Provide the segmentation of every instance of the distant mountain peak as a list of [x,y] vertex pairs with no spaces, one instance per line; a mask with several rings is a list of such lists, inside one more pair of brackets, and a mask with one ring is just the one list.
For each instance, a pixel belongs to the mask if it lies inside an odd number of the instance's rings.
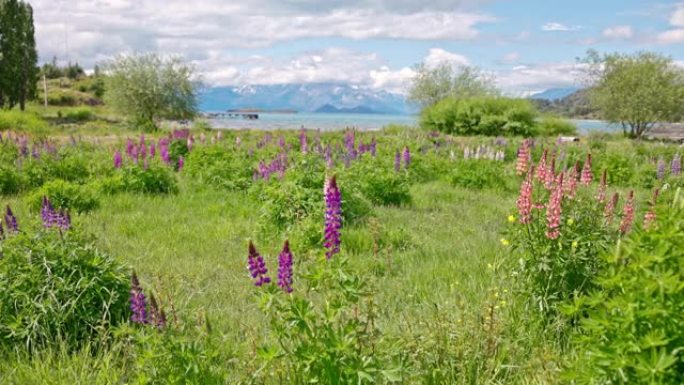
[[581,89],[578,87],[568,87],[564,88],[553,88],[540,92],[534,93],[528,97],[531,99],[546,100],[553,101],[562,99],[576,92]]

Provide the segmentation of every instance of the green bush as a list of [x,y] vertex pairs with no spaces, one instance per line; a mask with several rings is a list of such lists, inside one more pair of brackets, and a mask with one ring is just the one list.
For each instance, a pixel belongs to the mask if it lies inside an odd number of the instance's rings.
[[567,120],[555,117],[545,117],[537,122],[537,132],[541,135],[553,136],[566,135],[576,135],[577,129],[575,125]]
[[421,124],[424,128],[455,135],[467,135],[504,136],[513,135],[532,136],[536,133],[535,121],[537,113],[532,104],[528,101],[523,99],[501,98],[493,98],[481,98],[463,99],[447,98],[423,110],[421,117]]
[[249,187],[252,182],[252,173],[251,160],[240,154],[215,146],[202,147],[195,148],[187,157],[184,168],[184,172],[192,177],[199,182],[211,186],[228,190],[243,190]]
[[46,135],[48,132],[48,124],[36,114],[29,112],[14,110],[9,110],[7,111],[0,111],[0,131],[4,131],[9,130],[27,132],[37,135]]
[[90,186],[84,185],[80,185],[58,179],[48,182],[27,197],[28,205],[35,210],[39,210],[44,196],[48,197],[54,207],[69,210],[73,212],[82,213],[88,212],[99,207],[100,203],[99,198],[95,191]]
[[455,163],[451,171],[447,176],[448,180],[452,185],[476,190],[491,189],[509,190],[507,183],[508,178],[505,178],[504,166],[502,162],[486,160],[466,160]]
[[85,122],[94,119],[95,115],[91,109],[87,108],[79,108],[77,109],[68,111],[64,116],[64,120],[68,122],[77,123]]
[[108,194],[113,194],[123,192],[155,194],[175,194],[178,190],[176,179],[172,170],[168,167],[160,164],[152,163],[146,169],[138,165],[129,165],[117,170],[110,176],[94,182],[94,185],[102,192]]
[[80,240],[71,232],[65,234],[63,239],[53,231],[44,231],[36,234],[22,232],[7,238],[0,245],[2,256],[0,260],[0,346],[11,350],[20,347],[34,348],[59,342],[75,347],[90,341],[109,327],[126,321],[129,315],[128,302],[129,281],[124,269],[112,257],[97,250],[91,245]]
[[606,267],[597,281],[598,288],[587,296],[577,299],[569,311],[583,316],[581,326],[575,336],[577,358],[567,376],[580,384],[684,384],[684,207],[679,202],[674,209],[659,210],[655,229],[650,231],[636,231],[612,253],[603,256]]
[[342,171],[338,180],[341,188],[347,193],[358,191],[369,201],[374,204],[381,205],[401,205],[411,203],[411,197],[409,189],[408,172],[404,170],[396,171],[388,164],[380,164],[377,158],[365,157],[356,161],[348,168]]
[[7,167],[0,167],[0,195],[8,195],[18,193],[23,187],[23,181],[20,175],[14,167],[11,166]]

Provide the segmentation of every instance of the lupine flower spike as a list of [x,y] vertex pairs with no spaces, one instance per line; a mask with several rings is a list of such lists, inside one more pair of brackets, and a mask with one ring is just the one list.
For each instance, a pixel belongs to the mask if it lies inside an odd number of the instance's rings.
[[114,167],[118,169],[121,168],[122,164],[122,156],[120,151],[118,150],[117,150],[114,155]]
[[546,179],[547,161],[548,149],[545,149],[541,158],[537,166],[536,172],[536,176],[538,180],[542,183],[544,183]]
[[665,176],[665,172],[666,166],[665,161],[661,156],[658,160],[657,165],[657,171],[656,175],[658,180],[662,180]]
[[671,165],[671,174],[675,176],[679,176],[681,172],[681,159],[680,154],[676,154],[672,160]]
[[140,285],[138,278],[135,272],[133,272],[131,278],[130,306],[132,312],[131,321],[135,323],[144,324],[148,322],[147,316],[146,305],[146,301],[145,296]]
[[293,256],[290,250],[289,241],[286,240],[284,244],[283,248],[279,256],[278,279],[278,285],[284,292],[290,293],[293,291],[292,287],[293,279],[292,281],[293,260]]
[[634,220],[634,209],[635,211],[634,202],[634,191],[632,190],[629,194],[625,205],[623,209],[623,217],[620,226],[620,231],[623,235],[630,231]]
[[604,170],[601,177],[600,184],[598,189],[596,198],[598,202],[603,203],[604,203],[606,198],[607,178],[607,170]]
[[324,188],[324,195],[326,207],[325,216],[324,246],[327,250],[326,255],[327,259],[329,259],[336,254],[340,252],[340,245],[341,241],[340,236],[340,230],[342,226],[341,194],[336,181],[336,177],[334,175],[326,181]]
[[563,194],[563,175],[562,173],[557,177],[556,185],[551,194],[546,213],[547,219],[547,229],[546,236],[550,239],[557,239],[560,234],[559,230],[562,208],[561,209]]
[[615,209],[617,205],[619,198],[619,194],[615,192],[611,200],[607,202],[606,206],[604,210],[604,218],[606,222],[607,226],[611,224],[613,219]]
[[586,160],[583,166],[580,177],[580,183],[584,185],[584,186],[588,186],[592,181],[593,177],[592,168],[592,161],[591,154],[587,154]]
[[531,167],[528,173],[521,186],[519,196],[516,203],[517,203],[519,214],[519,219],[520,223],[525,224],[531,223],[532,215],[532,203],[533,183],[534,167]]
[[574,166],[570,170],[567,174],[567,176],[564,182],[564,191],[566,196],[570,199],[574,199],[577,189],[578,178],[579,162],[576,162]]
[[404,164],[405,169],[408,169],[411,162],[411,155],[408,146],[405,146],[403,150],[402,156]]
[[258,253],[253,244],[250,240],[248,251],[248,266],[251,276],[254,280],[254,285],[258,287],[271,282],[271,278],[267,276],[268,271],[264,260],[262,256]]
[[655,207],[657,198],[659,194],[659,189],[655,189],[653,195],[652,201],[650,202],[650,206],[648,211],[645,213],[644,220],[644,229],[649,229],[654,223],[656,219]]
[[399,151],[397,151],[395,155],[394,164],[395,171],[399,172],[401,168],[401,155]]
[[550,163],[548,163],[547,169],[545,172],[545,178],[544,183],[545,187],[547,190],[551,190],[553,188],[556,177],[555,170],[555,163],[556,161],[555,154],[552,158]]
[[13,213],[9,205],[7,205],[6,207],[5,222],[6,226],[7,224],[7,229],[8,233],[14,233],[18,232],[18,225],[16,217]]
[[530,155],[529,140],[525,140],[519,148],[518,153],[516,168],[516,173],[520,176],[524,174],[529,169]]

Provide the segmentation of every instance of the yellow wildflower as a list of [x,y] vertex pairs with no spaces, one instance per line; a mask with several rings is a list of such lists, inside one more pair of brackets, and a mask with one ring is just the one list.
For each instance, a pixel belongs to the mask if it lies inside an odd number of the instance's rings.
[[503,238],[501,238],[500,241],[503,246],[507,246],[511,244],[510,243],[507,239]]
[[512,223],[516,222],[516,217],[513,215],[509,215],[508,218],[508,222]]

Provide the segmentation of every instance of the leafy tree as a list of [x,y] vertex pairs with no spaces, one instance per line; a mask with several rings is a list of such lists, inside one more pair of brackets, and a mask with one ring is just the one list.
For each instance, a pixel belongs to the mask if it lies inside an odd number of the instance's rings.
[[409,99],[424,108],[433,105],[442,100],[448,97],[459,98],[466,98],[488,96],[493,96],[498,94],[492,80],[478,69],[473,67],[465,66],[458,68],[454,68],[449,62],[443,62],[434,67],[429,66],[424,63],[420,64],[415,67],[416,75],[413,79],[412,84],[409,90]]
[[26,101],[34,97],[36,93],[36,86],[38,71],[36,66],[37,54],[35,43],[35,36],[32,7],[28,4],[18,0],[0,0],[0,107],[7,107],[12,108],[18,104],[23,111]]
[[120,56],[105,64],[104,68],[106,73],[106,101],[123,114],[127,115],[133,123],[147,129],[156,129],[158,120],[163,119],[191,119],[197,114],[197,83],[193,81],[194,69],[178,57],[161,57],[157,54],[150,53]]
[[590,97],[591,103],[600,111],[603,119],[622,126],[625,135],[634,138],[640,138],[659,122],[672,122],[681,120],[684,115],[684,72],[675,66],[671,58],[649,52],[640,52],[632,55],[620,54],[608,54],[601,56],[595,51],[590,51],[585,61],[588,65],[586,75],[591,88]]

